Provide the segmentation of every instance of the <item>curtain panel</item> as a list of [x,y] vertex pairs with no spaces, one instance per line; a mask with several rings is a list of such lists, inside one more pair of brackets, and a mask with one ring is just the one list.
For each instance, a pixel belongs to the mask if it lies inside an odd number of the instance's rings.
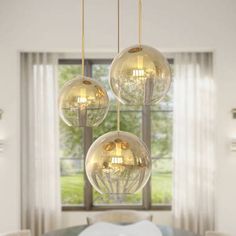
[[206,230],[214,230],[214,169],[215,165],[214,142],[215,138],[214,129],[214,104],[215,92],[213,76],[213,72],[212,53],[179,53],[174,55],[174,111],[173,134],[173,156],[174,160],[173,173],[174,185],[173,194],[173,220],[176,227],[192,231],[204,236]]
[[21,192],[21,218],[22,220],[21,225],[23,229],[30,229],[33,236],[37,236],[54,229],[60,226],[61,205],[60,196],[60,188],[59,147],[57,99],[58,94],[57,81],[57,55],[48,53],[22,53],[21,56]]

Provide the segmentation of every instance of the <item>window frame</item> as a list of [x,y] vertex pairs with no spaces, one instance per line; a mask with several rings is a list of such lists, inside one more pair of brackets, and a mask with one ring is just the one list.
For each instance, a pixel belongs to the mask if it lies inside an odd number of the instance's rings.
[[[170,211],[172,208],[171,204],[164,204],[152,205],[151,198],[151,176],[142,191],[142,204],[138,205],[109,205],[93,206],[93,188],[88,179],[85,170],[84,173],[84,205],[62,205],[62,211],[98,211],[112,209],[149,210]],[[142,139],[147,146],[150,151],[151,149],[151,106],[143,106],[142,112],[141,125]],[[112,58],[108,59],[85,59],[85,76],[92,77],[92,65],[97,64],[111,64]],[[86,156],[86,154],[93,141],[93,129],[90,127],[85,127],[81,129],[83,129],[84,151],[84,159]],[[81,59],[66,59],[62,58],[58,60],[58,65],[81,65],[82,61]],[[160,112],[173,112],[173,110],[160,110]],[[172,58],[168,59],[168,61],[171,65],[174,62]],[[84,161],[84,171],[85,169],[85,159]]]

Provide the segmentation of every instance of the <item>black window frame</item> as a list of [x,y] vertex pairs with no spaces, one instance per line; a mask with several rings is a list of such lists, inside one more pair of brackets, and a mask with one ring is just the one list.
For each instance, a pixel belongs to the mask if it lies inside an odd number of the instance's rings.
[[[142,191],[142,205],[115,205],[93,206],[93,188],[88,179],[85,170],[84,172],[84,205],[62,205],[62,211],[96,211],[116,209],[145,210],[171,211],[172,207],[171,204],[165,204],[151,205],[151,177],[145,186]],[[143,106],[142,113],[142,123],[141,128],[143,141],[144,141],[149,149],[151,149],[151,106]],[[111,64],[112,59],[85,59],[85,76],[92,77],[92,65],[97,64],[95,65],[102,64]],[[84,155],[84,159],[88,150],[93,141],[93,131],[91,127],[83,127]],[[81,59],[62,59],[57,60],[59,65],[81,65],[82,62]],[[159,112],[173,112],[173,108],[172,110],[156,110]],[[171,65],[175,62],[171,57],[168,61]],[[159,157],[156,159],[160,159]],[[85,166],[85,160],[84,163]]]

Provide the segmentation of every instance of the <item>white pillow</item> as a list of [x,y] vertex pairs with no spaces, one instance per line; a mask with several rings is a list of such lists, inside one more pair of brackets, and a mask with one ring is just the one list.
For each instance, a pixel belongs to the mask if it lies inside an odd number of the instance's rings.
[[79,236],[162,236],[162,234],[159,228],[153,223],[145,220],[146,221],[141,221],[133,224],[125,225],[120,225],[109,223],[103,222],[99,222],[87,227],[86,229],[79,234]]

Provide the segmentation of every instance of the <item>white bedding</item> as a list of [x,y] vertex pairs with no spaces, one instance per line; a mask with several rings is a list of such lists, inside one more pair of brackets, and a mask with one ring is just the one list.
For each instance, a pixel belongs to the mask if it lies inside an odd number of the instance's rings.
[[153,223],[149,221],[141,221],[136,223],[127,225],[120,225],[104,222],[102,222],[96,223],[88,227],[82,232],[81,232],[79,236],[162,236],[162,234],[159,228]]

